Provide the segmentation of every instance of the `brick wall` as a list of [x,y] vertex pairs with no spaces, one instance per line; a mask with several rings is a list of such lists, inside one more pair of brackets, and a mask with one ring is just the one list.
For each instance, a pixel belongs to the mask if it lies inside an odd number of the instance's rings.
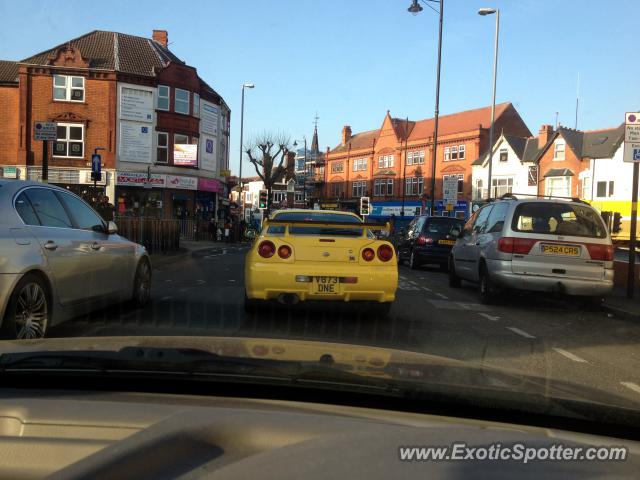
[[0,164],[7,165],[14,165],[18,162],[19,130],[18,114],[19,110],[19,88],[16,86],[0,86],[0,120],[2,123],[0,130],[0,145],[3,145],[0,149]]
[[568,143],[565,146],[565,160],[554,160],[554,144],[552,143],[548,149],[544,153],[540,159],[539,164],[539,175],[538,194],[544,195],[547,181],[545,175],[550,169],[568,169],[572,171],[574,175],[571,179],[571,197],[579,197],[579,173],[589,167],[589,162],[580,160],[570,147]]

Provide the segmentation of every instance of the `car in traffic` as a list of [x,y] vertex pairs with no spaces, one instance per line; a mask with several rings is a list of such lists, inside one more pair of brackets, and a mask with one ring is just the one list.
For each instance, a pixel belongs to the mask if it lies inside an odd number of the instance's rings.
[[610,236],[604,223],[598,212],[587,203],[577,199],[551,198],[521,198],[511,195],[489,203],[476,211],[465,225],[452,250],[449,261],[449,284],[453,287],[459,287],[462,279],[478,283],[482,303],[491,303],[500,291],[506,289],[535,291],[580,296],[597,303],[613,289],[613,266],[614,250]]
[[117,302],[129,301],[138,306],[143,306],[149,302],[151,287],[151,264],[148,253],[144,247],[119,236],[114,222],[106,221],[78,196],[62,188],[35,182],[16,180],[0,180],[0,331],[3,338],[29,339],[43,337],[50,327],[65,320]]
[[446,270],[451,250],[464,225],[464,220],[453,217],[437,216],[431,216],[426,213],[415,217],[404,231],[400,235],[397,247],[399,263],[406,262],[411,269],[415,269],[425,264],[438,264],[442,270]]
[[383,316],[388,313],[395,298],[398,282],[397,258],[392,244],[375,236],[373,229],[381,229],[379,224],[366,223],[354,213],[335,211],[293,209],[277,211],[270,219],[264,221],[262,231],[245,258],[245,307],[247,311],[255,311],[262,301],[276,300],[284,304],[312,301],[327,302],[368,302],[370,309]]

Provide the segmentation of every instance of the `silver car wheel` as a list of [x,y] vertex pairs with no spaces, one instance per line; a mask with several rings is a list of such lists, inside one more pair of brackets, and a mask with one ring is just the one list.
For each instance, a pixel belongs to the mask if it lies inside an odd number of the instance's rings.
[[39,284],[31,282],[26,284],[21,290],[17,297],[15,316],[15,330],[17,339],[31,339],[44,337],[48,323],[48,304],[46,294],[44,290]]

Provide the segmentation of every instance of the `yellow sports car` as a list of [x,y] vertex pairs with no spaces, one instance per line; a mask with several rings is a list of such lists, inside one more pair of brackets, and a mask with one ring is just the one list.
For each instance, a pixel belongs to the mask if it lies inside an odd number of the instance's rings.
[[[372,230],[381,228],[380,224],[365,223],[354,213],[318,210],[292,210],[277,211],[270,220],[265,220],[261,233],[254,242],[245,259],[245,309],[250,312],[255,310],[261,301],[276,300],[285,304],[293,304],[306,301],[370,302],[370,307],[383,316],[387,314],[395,297],[398,281],[397,258],[392,244],[384,240],[377,239]],[[381,229],[388,231],[389,225]]]

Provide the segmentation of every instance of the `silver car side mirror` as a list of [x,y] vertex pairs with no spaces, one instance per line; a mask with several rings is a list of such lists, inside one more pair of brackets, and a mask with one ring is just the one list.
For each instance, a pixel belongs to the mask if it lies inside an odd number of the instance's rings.
[[107,234],[112,235],[112,234],[116,234],[118,230],[117,226],[113,221],[109,221],[107,225]]

